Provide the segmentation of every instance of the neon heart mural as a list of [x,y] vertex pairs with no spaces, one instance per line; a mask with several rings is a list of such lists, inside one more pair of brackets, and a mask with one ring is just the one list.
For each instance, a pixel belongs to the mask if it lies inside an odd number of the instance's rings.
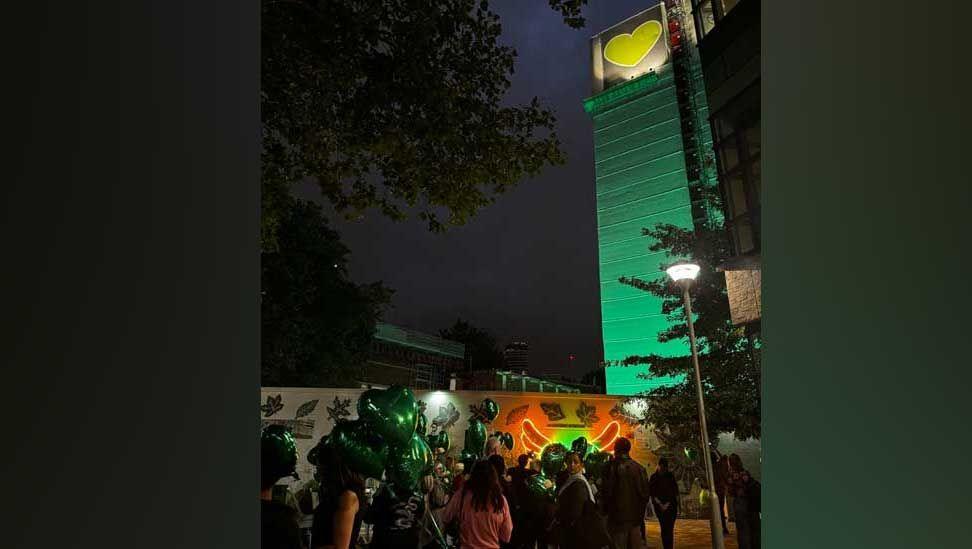
[[[521,421],[521,427],[520,440],[522,445],[525,449],[539,453],[542,453],[544,447],[554,442],[538,428],[531,419],[527,418]],[[619,421],[610,421],[602,430],[599,435],[590,439],[589,444],[592,448],[602,451],[609,451],[613,449],[613,444],[621,436],[621,429]]]

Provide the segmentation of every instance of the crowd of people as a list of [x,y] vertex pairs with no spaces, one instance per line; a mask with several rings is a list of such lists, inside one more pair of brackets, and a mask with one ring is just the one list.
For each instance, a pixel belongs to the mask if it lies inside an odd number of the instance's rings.
[[[324,451],[316,458],[320,479],[320,501],[313,513],[311,548],[307,548],[299,533],[297,510],[272,500],[272,487],[282,478],[296,475],[296,449],[291,457],[281,440],[287,438],[277,430],[263,436],[261,495],[264,549],[349,549],[358,546],[363,522],[372,528],[368,548],[446,549],[442,546],[466,549],[638,549],[659,545],[646,535],[645,521],[653,513],[660,526],[660,546],[666,549],[674,547],[674,531],[679,512],[679,486],[665,459],[660,459],[656,470],[649,476],[645,468],[630,457],[631,442],[624,437],[616,440],[613,456],[597,479],[586,473],[582,456],[572,451],[566,454],[563,469],[540,494],[530,486],[540,472],[538,460],[531,454],[519,455],[516,467],[507,468],[498,444],[487,444],[486,457],[469,464],[456,463],[453,457],[444,457],[436,463],[435,472],[422,480],[421,493],[403,495],[383,484],[370,499],[366,496],[365,479],[335,452]],[[738,454],[715,459],[717,496],[722,510],[730,497],[739,549],[759,548],[759,484],[746,471]],[[729,534],[726,516],[722,515],[722,528]]]

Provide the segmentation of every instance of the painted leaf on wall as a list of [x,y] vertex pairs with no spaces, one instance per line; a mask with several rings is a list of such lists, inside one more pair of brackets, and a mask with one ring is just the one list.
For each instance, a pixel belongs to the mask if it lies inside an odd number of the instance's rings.
[[303,404],[297,409],[295,417],[298,418],[304,417],[312,413],[319,401],[318,399],[314,399]]
[[264,417],[270,417],[272,416],[283,408],[282,395],[279,394],[275,396],[268,395],[265,403],[260,408],[264,415]]
[[552,402],[550,403],[541,403],[541,407],[543,411],[547,416],[549,421],[558,421],[567,417],[559,403]]
[[508,414],[506,420],[506,425],[511,425],[516,424],[523,420],[526,416],[527,412],[529,408],[529,403],[512,409]]
[[576,414],[581,423],[588,427],[598,422],[600,419],[596,414],[596,406],[590,405],[583,401],[581,401],[578,408],[576,410]]

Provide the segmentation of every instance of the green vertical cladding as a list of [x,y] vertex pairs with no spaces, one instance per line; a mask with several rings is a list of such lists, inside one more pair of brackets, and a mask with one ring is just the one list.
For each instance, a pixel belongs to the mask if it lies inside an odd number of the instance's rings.
[[[585,109],[593,117],[594,133],[600,290],[604,355],[606,362],[619,361],[634,355],[686,356],[689,351],[686,343],[680,341],[660,343],[656,335],[670,325],[662,311],[662,300],[646,292],[621,284],[618,279],[623,276],[635,276],[645,280],[665,276],[660,267],[665,261],[664,253],[651,253],[648,248],[652,242],[641,233],[642,229],[663,222],[691,229],[693,220],[676,88],[670,64],[654,74],[649,74],[612,88],[585,101]],[[645,367],[606,367],[607,393],[630,396],[675,381],[671,378],[638,379]]]

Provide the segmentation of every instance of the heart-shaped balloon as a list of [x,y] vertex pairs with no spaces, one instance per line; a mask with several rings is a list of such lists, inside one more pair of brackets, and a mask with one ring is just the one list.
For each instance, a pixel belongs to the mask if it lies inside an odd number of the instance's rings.
[[584,460],[585,471],[592,479],[597,480],[601,478],[604,470],[604,468],[611,458],[611,454],[607,452],[595,451],[587,455]]
[[372,426],[374,430],[390,444],[394,446],[403,446],[408,444],[416,430],[418,419],[418,409],[414,395],[410,389],[399,386],[394,386],[384,390],[374,389],[363,392],[359,398],[357,405],[359,419]]
[[528,493],[533,497],[542,500],[552,499],[553,493],[552,483],[547,478],[544,474],[536,474],[528,478],[526,482]]
[[499,438],[502,443],[508,450],[513,450],[515,442],[514,438],[512,434],[507,432],[504,432],[500,434]]
[[564,469],[564,462],[567,451],[566,447],[562,444],[558,443],[553,443],[544,448],[541,455],[541,471],[546,477],[553,478]]
[[387,468],[385,472],[387,479],[393,483],[399,488],[404,488],[410,490],[417,490],[422,477],[432,473],[433,461],[432,451],[424,439],[417,434],[413,434],[412,440],[405,448],[395,448],[390,451]]
[[427,418],[424,413],[418,411],[416,428],[415,433],[422,437],[426,437],[427,434],[428,422]]
[[698,453],[695,448],[686,447],[683,451],[687,459],[694,462],[696,460]]
[[487,437],[487,431],[485,425],[477,419],[471,419],[465,432],[464,443],[464,450],[469,452],[478,457],[483,455]]
[[327,439],[327,444],[335,449],[350,469],[370,478],[380,479],[387,463],[388,453],[388,448],[384,441],[370,427],[360,420],[339,422],[333,429]]
[[498,416],[500,409],[498,404],[490,398],[485,398],[482,403],[481,408],[487,420],[487,421],[491,422]]
[[579,455],[582,461],[586,457],[589,446],[586,438],[582,436],[574,440],[571,445],[571,450]]
[[430,447],[434,452],[441,449],[443,453],[447,453],[450,448],[450,440],[447,431],[441,431],[436,434],[431,434],[427,436],[427,440]]
[[463,471],[464,474],[470,474],[474,465],[478,458],[478,456],[467,450],[463,449],[460,453],[460,462],[462,463],[464,468]]

